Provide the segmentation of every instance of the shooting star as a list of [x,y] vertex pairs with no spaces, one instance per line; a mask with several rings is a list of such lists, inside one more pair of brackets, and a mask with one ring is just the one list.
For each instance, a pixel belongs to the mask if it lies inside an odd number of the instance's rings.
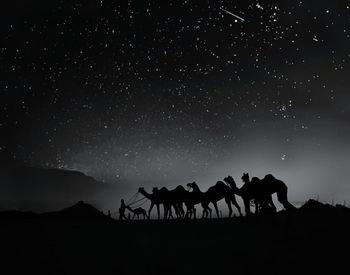
[[246,20],[241,17],[233,13],[222,8],[220,8],[221,10],[230,15],[242,21],[243,22]]
[[264,10],[263,6],[262,6],[258,3],[257,2],[256,7],[259,9]]

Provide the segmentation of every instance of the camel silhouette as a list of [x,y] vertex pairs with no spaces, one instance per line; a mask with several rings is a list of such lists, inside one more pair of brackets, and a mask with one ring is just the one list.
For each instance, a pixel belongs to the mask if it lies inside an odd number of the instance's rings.
[[157,209],[157,216],[159,220],[160,218],[160,204],[162,204],[161,196],[160,195],[158,191],[157,193],[157,188],[154,188],[153,193],[149,193],[142,187],[140,187],[138,191],[140,193],[145,197],[150,200],[151,204],[150,207],[148,211],[148,218],[150,218],[150,215],[152,210],[155,205]]
[[173,214],[171,208],[173,207],[175,211],[177,218],[183,218],[185,214],[184,207],[183,209],[183,204],[186,200],[187,192],[183,186],[179,185],[174,189],[170,190],[165,194],[166,198],[165,198],[168,203],[170,209],[169,210],[169,214]]
[[255,212],[256,214],[261,213],[275,213],[277,210],[276,206],[275,206],[272,198],[272,194],[268,192],[264,192],[263,187],[264,189],[264,185],[262,184],[260,179],[256,177],[253,177],[250,182],[251,184],[256,185],[255,187],[257,191],[256,190],[256,195],[254,199],[255,208]]
[[241,188],[238,188],[232,176],[229,176],[223,179],[232,189],[234,193],[242,197],[244,203],[246,215],[251,215],[250,204],[251,200],[255,200],[258,209],[260,207],[264,208],[268,206],[275,210],[277,210],[272,200],[272,194],[277,193],[278,201],[282,204],[284,208],[288,211],[295,209],[295,207],[288,201],[287,197],[287,193],[288,189],[286,185],[283,181],[277,179],[270,174],[266,175],[263,179],[253,178],[255,180],[249,181],[249,173],[244,173],[242,177],[244,184]]
[[205,193],[201,191],[198,186],[195,182],[187,184],[188,187],[192,188],[192,193],[196,194],[203,208],[202,218],[206,218],[211,216],[212,211],[208,204],[213,203],[217,216],[220,217],[219,211],[216,203],[224,198],[229,210],[229,218],[233,214],[231,203],[236,207],[241,215],[240,207],[237,202],[233,190],[222,181],[218,181],[215,185],[210,187]]
[[147,214],[146,210],[141,207],[140,207],[133,209],[129,206],[125,207],[131,212],[133,213],[133,219],[134,219],[136,215],[138,220],[140,217],[141,216],[142,216],[144,220],[145,219],[148,217]]
[[[151,212],[154,206],[157,206],[158,219],[160,219],[160,205],[163,205],[164,209],[163,219],[170,219],[174,218],[172,208],[174,209],[177,218],[196,218],[196,209],[194,205],[202,202],[201,200],[202,196],[196,192],[190,192],[186,190],[183,186],[179,185],[175,189],[169,190],[165,187],[160,188],[154,187],[151,194],[145,191],[143,187],[139,188],[140,193],[151,201],[151,205],[148,212],[148,217],[150,217]],[[212,212],[207,203],[205,213]],[[186,214],[184,210],[183,204],[187,205],[186,206]]]
[[[200,201],[197,197],[195,193],[187,191],[183,186],[179,185],[174,189],[169,192],[169,198],[170,202],[174,207],[181,214],[177,217],[184,218],[192,218],[190,217],[196,218],[196,210],[194,206],[196,204],[200,203]],[[186,214],[183,209],[183,204],[185,204],[186,208]]]
[[174,219],[172,209],[173,207],[178,218],[182,216],[184,212],[182,205],[182,202],[177,194],[179,191],[177,187],[173,190],[169,190],[165,187],[160,188],[154,187],[151,194],[145,191],[145,190],[142,186],[138,191],[144,196],[151,201],[151,205],[148,212],[149,219],[152,210],[154,206],[156,206],[158,219],[160,219],[160,205],[163,205],[164,212],[163,219]]
[[174,195],[174,193],[166,188],[167,187],[163,187],[159,189],[156,187],[154,188],[153,189],[153,193],[157,195],[160,199],[161,203],[163,204],[164,210],[164,214],[163,218],[166,219],[174,219],[174,217],[172,211],[172,206],[174,209],[176,214],[177,213],[178,215],[179,212],[177,207],[176,202]]

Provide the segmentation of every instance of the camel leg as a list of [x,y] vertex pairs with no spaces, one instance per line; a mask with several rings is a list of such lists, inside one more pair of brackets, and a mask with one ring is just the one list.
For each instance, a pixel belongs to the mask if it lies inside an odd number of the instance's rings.
[[192,210],[192,206],[189,204],[185,204],[186,206],[186,213],[184,217],[185,219],[189,219],[191,218]]
[[191,210],[191,206],[187,204],[186,205],[186,210],[185,219],[186,219],[190,218],[191,212],[190,214]]
[[250,206],[250,200],[248,199],[244,199],[244,203],[246,216],[247,216],[251,215]]
[[183,218],[185,214],[184,207],[183,209],[183,205],[181,202],[179,206],[180,208],[180,218]]
[[160,219],[160,213],[159,204],[157,204],[156,207],[157,207],[157,211],[158,219]]
[[154,204],[155,203],[151,202],[151,205],[148,212],[148,216],[150,217],[150,214],[154,206]]
[[201,205],[203,209],[202,214],[202,218],[205,218],[206,207],[205,206],[202,202]]
[[168,214],[169,212],[168,208],[164,203],[163,206],[163,213],[164,211],[163,215],[163,219],[167,219],[168,218]]
[[180,203],[177,205],[178,209],[178,215],[179,213],[178,218],[183,218],[185,213],[184,210],[183,205],[184,204]]
[[209,217],[211,220],[212,216],[212,209],[208,206],[207,205],[207,209],[209,213]]
[[177,219],[181,218],[181,206],[179,204],[175,204],[174,206],[176,217]]
[[239,213],[241,217],[242,216],[241,209],[235,197],[233,197],[231,201],[234,206],[235,206]]
[[196,219],[196,210],[195,206],[192,206],[192,208],[193,218]]
[[189,215],[189,209],[187,206],[185,217],[185,219],[188,219]]
[[277,209],[273,201],[272,196],[273,195],[268,195],[266,200],[269,207],[270,206],[272,209],[274,213],[275,211],[276,213]]
[[212,202],[212,203],[214,206],[217,216],[217,218],[220,218],[219,212],[217,204],[217,202]]
[[172,211],[172,206],[170,205],[168,212],[168,219],[172,219],[170,218],[174,219],[174,217]]
[[227,203],[229,211],[229,217],[231,217],[233,211],[232,210],[231,202],[230,198],[225,198],[225,202]]
[[182,214],[183,210],[181,204],[179,204],[175,206],[177,210],[176,215],[176,217],[177,219],[182,218]]
[[287,196],[287,187],[284,187],[283,189],[277,192],[278,201],[282,204],[287,211],[292,210],[293,210],[296,208],[288,201]]
[[261,212],[263,207],[264,202],[260,199],[255,198],[254,200],[255,210],[254,214],[257,214]]
[[208,212],[207,208],[203,203],[202,205],[203,210],[202,213],[202,218],[207,218]]
[[210,212],[210,218],[211,216],[211,209],[210,209],[208,204],[204,203],[206,204],[202,203],[203,212],[202,217],[203,218],[208,218],[209,210]]
[[177,205],[175,204],[172,206],[170,206],[170,209],[174,208],[174,213],[175,211],[176,218],[179,218],[179,210]]

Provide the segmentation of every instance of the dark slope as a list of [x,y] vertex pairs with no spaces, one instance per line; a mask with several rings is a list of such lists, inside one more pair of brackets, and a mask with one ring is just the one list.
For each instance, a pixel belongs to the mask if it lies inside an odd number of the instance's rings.
[[115,184],[111,184],[98,181],[91,177],[77,171],[58,169],[48,169],[29,167],[18,165],[2,165],[0,168],[0,210],[15,209],[29,211],[44,212],[62,209],[62,208],[81,200],[94,204],[99,208],[110,209],[115,208],[116,199],[123,191],[127,187],[121,183]]
[[93,206],[82,201],[79,201],[78,203],[72,206],[59,211],[40,214],[40,218],[53,219],[59,219],[63,221],[66,220],[81,220],[83,219],[88,221],[91,220],[109,220],[107,216]]

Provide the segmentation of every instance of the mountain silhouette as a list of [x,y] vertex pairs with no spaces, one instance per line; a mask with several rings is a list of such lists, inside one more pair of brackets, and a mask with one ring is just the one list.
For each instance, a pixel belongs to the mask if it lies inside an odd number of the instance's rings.
[[[300,207],[299,211],[301,212],[308,213],[312,213],[316,214],[318,213],[333,212],[337,211],[337,207],[331,205],[327,203],[323,203],[313,199],[309,199],[305,204]],[[345,209],[347,209],[346,206]]]
[[100,211],[91,205],[82,201],[79,201],[79,202],[72,206],[67,208],[65,208],[59,211],[51,212],[44,213],[40,215],[40,217],[45,218],[50,218],[75,220],[79,220],[83,219],[85,220],[108,219],[108,217]]
[[114,184],[99,181],[81,172],[61,169],[50,169],[31,167],[20,165],[8,165],[0,164],[0,210],[13,209],[21,210],[25,211],[29,210],[37,212],[41,212],[56,211],[81,200],[91,203],[102,209],[112,209],[116,207],[115,202],[117,197],[129,187],[119,182]]

